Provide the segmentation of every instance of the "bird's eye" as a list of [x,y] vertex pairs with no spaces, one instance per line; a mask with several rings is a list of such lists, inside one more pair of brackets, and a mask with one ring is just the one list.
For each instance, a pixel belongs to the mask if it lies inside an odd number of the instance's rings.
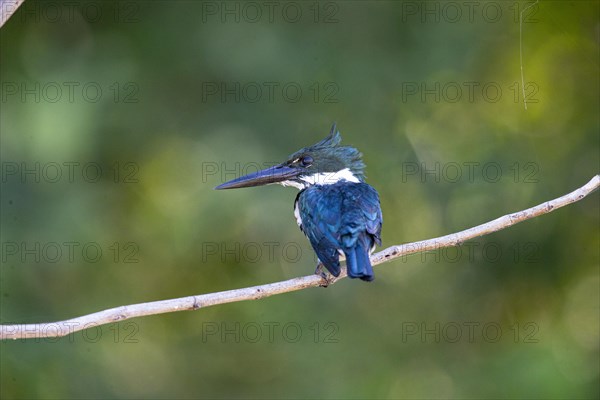
[[308,167],[313,164],[313,159],[312,157],[307,155],[308,156],[303,156],[300,160],[301,165],[304,167]]

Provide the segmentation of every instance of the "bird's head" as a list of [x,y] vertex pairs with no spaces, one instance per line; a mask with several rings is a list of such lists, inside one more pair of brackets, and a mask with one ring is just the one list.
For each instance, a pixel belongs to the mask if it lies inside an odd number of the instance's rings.
[[240,177],[217,186],[215,189],[228,189],[250,187],[276,183],[286,186],[292,186],[302,189],[314,184],[332,184],[344,179],[351,182],[363,182],[365,165],[362,161],[360,152],[352,147],[340,145],[341,136],[334,123],[329,135],[321,141],[311,146],[303,148],[290,155],[287,160],[282,163],[266,169]]

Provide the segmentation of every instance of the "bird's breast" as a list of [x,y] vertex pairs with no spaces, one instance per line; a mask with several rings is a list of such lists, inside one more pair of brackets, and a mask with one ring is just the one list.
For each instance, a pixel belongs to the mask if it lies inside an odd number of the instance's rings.
[[298,204],[298,200],[296,200],[294,206],[294,214],[297,224],[301,229],[302,227],[302,219],[300,215],[300,212]]

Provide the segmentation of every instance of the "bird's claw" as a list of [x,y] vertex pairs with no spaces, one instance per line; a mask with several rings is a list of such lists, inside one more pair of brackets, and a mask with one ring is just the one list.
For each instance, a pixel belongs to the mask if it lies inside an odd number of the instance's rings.
[[335,277],[328,273],[324,268],[323,264],[319,263],[316,268],[315,270],[315,274],[321,277],[325,282],[326,283],[319,285],[322,287],[327,287],[332,283],[334,282],[335,278]]

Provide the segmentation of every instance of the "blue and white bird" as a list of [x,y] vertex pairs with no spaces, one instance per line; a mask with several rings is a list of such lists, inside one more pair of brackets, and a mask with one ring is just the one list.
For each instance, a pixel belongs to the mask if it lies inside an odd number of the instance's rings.
[[334,123],[329,135],[323,140],[309,147],[303,148],[291,155],[287,161],[267,169],[243,176],[219,185],[215,189],[227,189],[251,187],[275,183],[300,189],[294,204],[294,214],[301,230],[308,238],[320,261],[334,277],[338,277],[340,273],[340,257],[345,258],[348,276],[366,281],[373,281],[374,275],[369,256],[376,244],[381,245],[382,212],[377,191],[365,182],[364,170],[365,166],[361,158],[362,154],[356,148],[340,145],[341,136]]

